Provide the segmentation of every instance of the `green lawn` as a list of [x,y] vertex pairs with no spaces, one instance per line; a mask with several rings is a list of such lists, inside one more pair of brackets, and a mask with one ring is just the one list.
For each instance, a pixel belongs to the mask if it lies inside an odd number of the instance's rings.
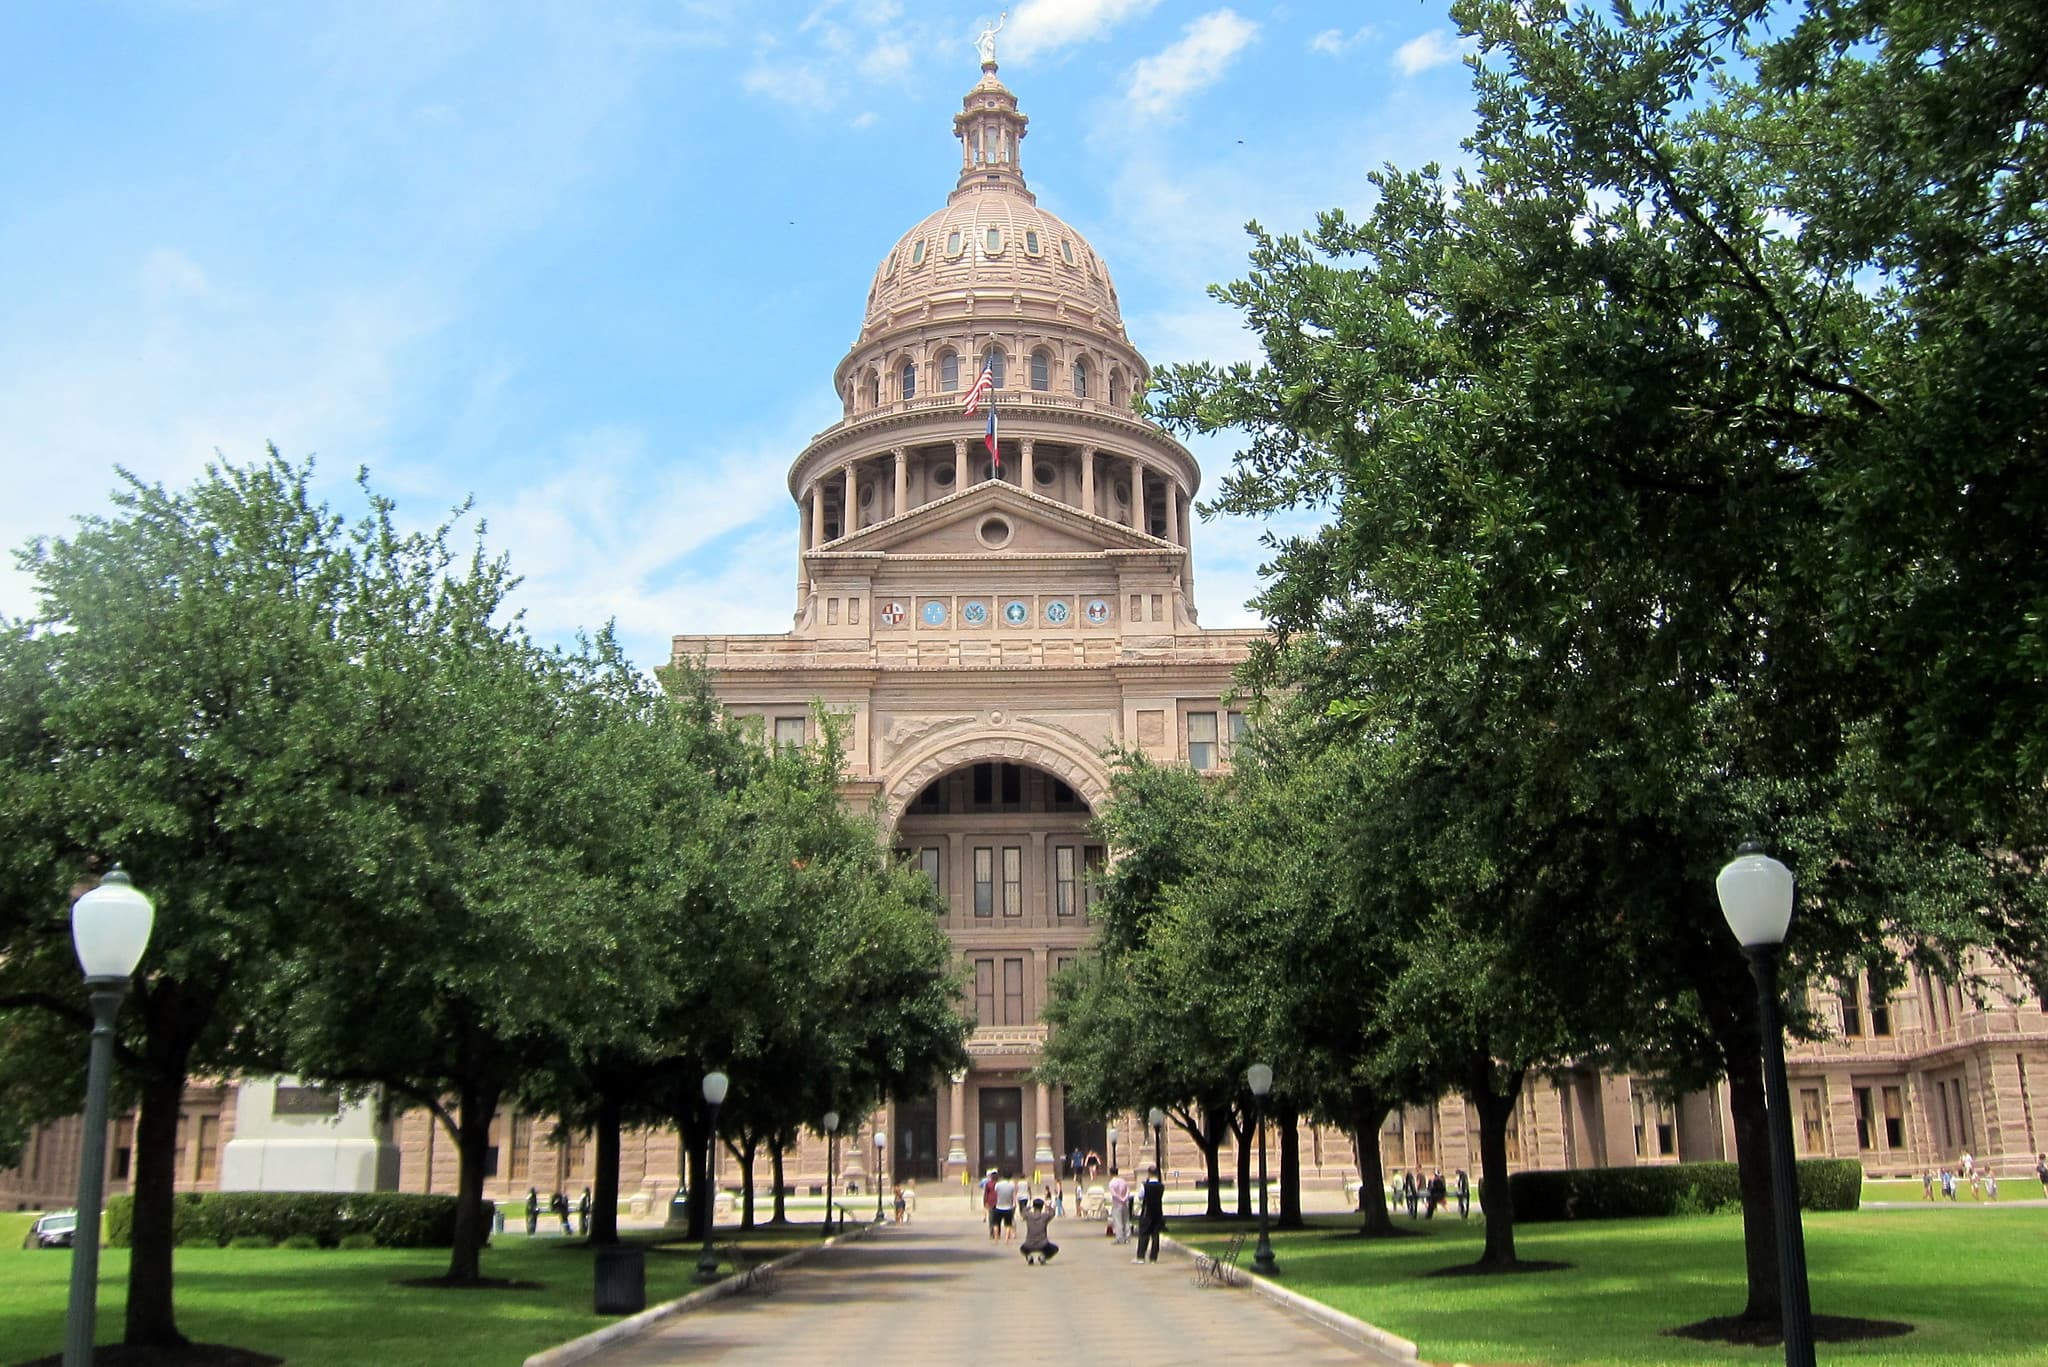
[[[537,1291],[452,1291],[395,1285],[401,1279],[439,1275],[446,1268],[446,1251],[177,1250],[176,1263],[180,1327],[195,1340],[232,1344],[281,1356],[297,1367],[373,1363],[389,1367],[452,1367],[456,1364],[509,1363],[613,1321],[591,1313],[592,1253],[577,1240],[505,1236],[484,1255],[486,1276],[543,1283]],[[0,1223],[0,1363],[21,1362],[61,1351],[70,1262],[67,1253],[20,1248],[33,1214],[5,1214]],[[652,1251],[646,1263],[650,1306],[693,1290],[697,1248]],[[129,1258],[125,1249],[102,1251],[98,1341],[118,1342]],[[721,1227],[718,1240],[761,1245],[756,1258],[818,1241],[817,1226],[745,1236]]]
[[[1769,1367],[1779,1350],[1742,1349],[1663,1336],[1665,1328],[1740,1311],[1743,1285],[1740,1217],[1728,1216],[1530,1225],[1516,1231],[1519,1257],[1572,1263],[1571,1270],[1497,1277],[1431,1278],[1424,1273],[1475,1259],[1484,1240],[1479,1219],[1422,1222],[1418,1237],[1369,1242],[1347,1237],[1351,1222],[1274,1237],[1283,1284],[1418,1343],[1424,1360],[1551,1365],[1740,1363]],[[2048,1254],[2048,1208],[1951,1209],[1810,1214],[1804,1218],[1815,1312],[1906,1321],[1917,1327],[1908,1337],[1857,1344],[1821,1344],[1822,1360],[1904,1367],[1980,1367],[2048,1361],[2048,1301],[2041,1296],[2040,1268]],[[1174,1221],[1168,1232],[1208,1250],[1222,1242],[1195,1222]]]

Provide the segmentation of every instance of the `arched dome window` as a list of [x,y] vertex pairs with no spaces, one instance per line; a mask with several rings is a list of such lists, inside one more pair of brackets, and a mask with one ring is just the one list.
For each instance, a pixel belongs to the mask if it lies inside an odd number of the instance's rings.
[[1120,371],[1113,369],[1110,373],[1108,389],[1108,402],[1113,406],[1121,406],[1124,402],[1124,388],[1123,377]]
[[868,392],[867,401],[870,408],[879,407],[881,402],[880,393],[880,376],[876,371],[869,372],[867,388]]
[[901,399],[910,400],[916,396],[916,367],[913,361],[906,360],[902,364],[899,374]]
[[999,389],[1005,386],[1005,375],[1004,354],[1000,348],[992,347],[984,355],[984,366],[991,374],[994,387]]
[[1089,375],[1086,360],[1077,359],[1073,364],[1072,371],[1072,383],[1073,391],[1076,397],[1086,398],[1089,392],[1088,387]]
[[1041,350],[1033,352],[1030,358],[1030,384],[1033,391],[1046,392],[1050,387],[1050,360],[1046,352]]
[[948,350],[941,354],[938,361],[939,369],[939,386],[941,392],[956,392],[960,389],[959,358],[955,352]]

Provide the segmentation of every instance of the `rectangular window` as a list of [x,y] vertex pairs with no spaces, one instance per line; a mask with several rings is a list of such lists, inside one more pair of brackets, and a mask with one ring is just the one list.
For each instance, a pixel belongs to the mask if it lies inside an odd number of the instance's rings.
[[1233,749],[1244,740],[1247,728],[1245,714],[1239,710],[1226,713],[1226,734],[1229,745]]
[[935,891],[943,898],[944,892],[941,875],[940,852],[938,847],[923,847],[918,851],[919,867]]
[[974,915],[978,917],[989,917],[994,915],[994,850],[988,847],[976,847],[973,851],[973,901]]
[[1874,1146],[1872,1100],[1870,1089],[1866,1087],[1858,1087],[1853,1090],[1859,1150],[1871,1150]]
[[1099,882],[1104,870],[1106,857],[1105,846],[1086,846],[1083,851],[1084,883],[1083,903],[1085,909],[1092,913],[1100,894]]
[[499,1175],[500,1153],[500,1146],[491,1143],[486,1150],[484,1168],[486,1177],[495,1177]]
[[994,803],[994,765],[989,763],[980,763],[973,766],[972,777],[973,803],[978,806],[987,807]]
[[196,1116],[197,1124],[196,1160],[197,1164],[196,1181],[202,1184],[213,1183],[217,1177],[217,1171],[220,1119],[217,1115],[203,1115]]
[[1656,1129],[1657,1141],[1657,1149],[1660,1156],[1672,1156],[1676,1153],[1675,1134],[1675,1114],[1673,1106],[1667,1102],[1658,1104]]
[[1076,889],[1076,849],[1062,846],[1054,849],[1054,883],[1056,916],[1069,917],[1075,914],[1077,908]]
[[943,391],[952,392],[959,390],[959,358],[954,354],[949,353],[941,359],[941,380]]
[[126,1181],[130,1178],[132,1162],[134,1125],[132,1120],[124,1118],[116,1122],[114,1128],[111,1178],[116,1181]]
[[1064,953],[1054,955],[1054,965],[1056,973],[1063,973],[1073,968],[1078,960],[1076,955]]
[[1869,1017],[1872,1036],[1883,1038],[1892,1036],[1893,1032],[1891,1013],[1888,998],[1880,997],[1873,994],[1869,1007]]
[[840,601],[838,597],[827,597],[826,604],[826,625],[837,625],[839,621],[839,613]]
[[996,1025],[995,964],[994,958],[976,958],[974,962],[976,1014],[976,1023],[985,1026]]
[[1023,900],[1021,890],[1021,847],[1004,847],[1002,851],[1003,891],[1003,914],[1011,918],[1023,915]]
[[1902,1089],[1896,1086],[1884,1086],[1881,1095],[1883,1109],[1886,1146],[1894,1150],[1904,1149],[1905,1142]]
[[1020,957],[1009,957],[1002,960],[1003,986],[1002,1025],[1025,1025],[1024,1006],[1024,960]]
[[1000,781],[1001,801],[1004,806],[1017,806],[1022,804],[1022,766],[1005,763],[1000,766]]
[[1825,1127],[1821,1091],[1817,1088],[1801,1088],[1799,1095],[1804,1152],[1811,1156],[1825,1153]]
[[1863,1034],[1863,1022],[1859,979],[1853,975],[1838,982],[1838,991],[1841,1007],[1843,1034],[1845,1038],[1860,1038]]
[[1210,770],[1217,767],[1217,714],[1212,711],[1187,713],[1188,755],[1190,767],[1199,770]]
[[805,743],[806,718],[802,716],[777,716],[774,722],[774,740],[777,748],[802,748]]

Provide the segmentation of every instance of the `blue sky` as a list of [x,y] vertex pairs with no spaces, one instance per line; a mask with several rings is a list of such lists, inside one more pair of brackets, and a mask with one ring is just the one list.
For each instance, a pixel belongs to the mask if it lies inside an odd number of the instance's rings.
[[[537,634],[556,640],[613,619],[637,663],[660,663],[676,631],[786,631],[791,620],[795,519],[784,476],[809,436],[839,417],[830,374],[856,332],[871,272],[902,231],[942,203],[958,168],[949,120],[975,79],[979,9],[874,0],[789,4],[712,0],[285,4],[214,0],[0,5],[0,542],[10,549],[104,507],[115,464],[177,486],[215,456],[315,455],[341,503],[359,465],[420,524],[473,495],[489,539],[526,578],[517,600]],[[1456,160],[1472,102],[1443,0],[1220,5],[1159,0],[1016,0],[997,44],[1002,75],[1032,119],[1022,167],[1044,205],[1086,234],[1111,265],[1133,342],[1154,362],[1248,357],[1249,340],[1203,287],[1243,273],[1245,220],[1293,231],[1328,206],[1363,207],[1374,166]],[[1260,528],[1217,519],[1194,533],[1203,623],[1250,624]],[[31,612],[29,582],[9,563],[0,572],[0,615]],[[1212,488],[1233,449],[1215,441],[1196,448]]]

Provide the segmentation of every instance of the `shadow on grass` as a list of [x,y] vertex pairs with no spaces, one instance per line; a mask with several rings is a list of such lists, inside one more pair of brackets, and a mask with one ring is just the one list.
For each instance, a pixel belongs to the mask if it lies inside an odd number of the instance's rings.
[[[1782,1343],[1781,1321],[1757,1321],[1738,1316],[1720,1316],[1661,1331],[1668,1336],[1751,1347],[1774,1347]],[[1841,1343],[1896,1338],[1914,1332],[1915,1325],[1896,1321],[1818,1314],[1811,1316],[1814,1341],[1820,1343]]]
[[[203,1343],[192,1343],[176,1348],[140,1348],[123,1345],[99,1345],[93,1355],[94,1367],[278,1367],[285,1359],[226,1345]],[[57,1354],[20,1363],[17,1367],[62,1367],[63,1355]]]
[[1565,1261],[1520,1259],[1507,1263],[1471,1262],[1420,1272],[1419,1276],[1433,1278],[1482,1277],[1566,1271],[1574,1268],[1575,1264]]
[[475,1291],[539,1291],[547,1289],[547,1284],[533,1281],[485,1277],[470,1279],[453,1279],[443,1274],[439,1276],[394,1279],[393,1284],[398,1286],[436,1290]]

